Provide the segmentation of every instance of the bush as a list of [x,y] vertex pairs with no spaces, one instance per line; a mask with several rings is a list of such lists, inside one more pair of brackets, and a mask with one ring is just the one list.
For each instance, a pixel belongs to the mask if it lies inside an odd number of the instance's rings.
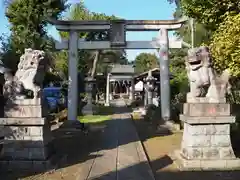
[[233,104],[240,104],[240,91],[232,91],[230,95],[229,93],[226,97],[228,103]]
[[180,121],[179,120],[179,116],[182,112],[182,105],[186,100],[186,94],[188,93],[184,92],[182,93],[176,94],[174,98],[172,99],[171,100],[171,119],[176,122]]
[[171,119],[176,122],[179,121],[179,114],[182,113],[182,105],[186,100],[186,95],[188,92],[188,80],[186,74],[182,74],[171,80],[171,102],[170,107],[171,105]]
[[218,72],[221,72],[226,69],[229,69],[233,77],[240,77],[240,24],[240,14],[232,16],[228,15],[227,17],[220,25],[216,32],[213,35],[213,39],[210,45],[210,49],[213,57],[214,59],[214,66]]
[[158,121],[160,116],[157,116],[158,114],[160,115],[161,111],[158,111],[158,108],[154,105],[149,105],[146,110],[146,115],[144,116],[144,120],[148,121],[154,123],[152,122]]

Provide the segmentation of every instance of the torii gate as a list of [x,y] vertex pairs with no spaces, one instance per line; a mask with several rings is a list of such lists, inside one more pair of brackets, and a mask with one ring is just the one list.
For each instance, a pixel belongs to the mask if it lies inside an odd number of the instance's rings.
[[[159,49],[160,72],[161,94],[161,113],[164,120],[170,120],[170,94],[169,71],[169,61],[168,52],[169,48],[181,48],[184,42],[180,41],[169,41],[168,36],[168,31],[173,30],[179,29],[186,20],[116,20],[108,21],[104,20],[92,21],[94,20],[72,21],[58,20],[50,19],[49,22],[54,25],[55,25],[57,30],[62,31],[66,31],[70,33],[69,40],[63,39],[62,42],[56,42],[56,48],[60,50],[63,49],[69,49],[69,63],[68,68],[69,76],[68,99],[68,120],[76,120],[77,118],[78,95],[77,91],[78,75],[77,77],[78,69],[78,63],[77,59],[78,53],[78,49],[87,49],[91,50],[102,49]],[[151,41],[126,41],[126,31],[159,31],[159,36]],[[78,32],[105,31],[107,30],[110,31],[110,41],[86,41],[79,39]]]

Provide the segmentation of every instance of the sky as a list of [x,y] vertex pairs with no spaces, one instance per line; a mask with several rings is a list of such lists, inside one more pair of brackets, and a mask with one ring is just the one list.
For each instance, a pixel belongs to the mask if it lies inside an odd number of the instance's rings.
[[[149,3],[145,0],[97,0],[99,1],[93,0],[84,0],[85,5],[90,11],[100,13],[104,13],[108,15],[114,15],[120,18],[131,20],[166,20],[173,19],[173,13],[175,9],[175,4],[170,4],[165,0],[150,0]],[[153,37],[156,37],[157,32],[127,32],[127,40],[137,41],[148,40],[152,40]],[[4,15],[4,8],[2,3],[0,3],[0,34],[4,33],[9,34],[9,24],[6,17]],[[155,53],[155,50],[127,50],[127,56],[130,61],[135,59],[138,54],[145,52]],[[57,39],[59,39],[58,33],[54,27],[49,27],[48,32],[50,34]],[[80,0],[69,0],[70,3],[75,3],[80,2]]]

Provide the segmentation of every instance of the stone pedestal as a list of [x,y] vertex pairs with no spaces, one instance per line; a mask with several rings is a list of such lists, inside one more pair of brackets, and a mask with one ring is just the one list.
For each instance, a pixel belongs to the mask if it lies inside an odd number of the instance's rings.
[[17,100],[5,106],[5,111],[4,118],[0,118],[0,125],[4,125],[4,142],[0,159],[1,168],[12,169],[40,170],[48,170],[51,166],[53,158],[54,150],[52,142],[53,138],[52,137],[49,121],[46,117],[47,111],[43,107],[40,100]]
[[154,88],[155,84],[154,86],[156,80],[152,75],[152,71],[149,71],[148,74],[147,78],[145,80],[146,83],[145,88],[146,91],[145,92],[147,96],[147,105],[152,105],[153,103],[153,94]]
[[110,101],[113,100],[113,94],[111,92],[109,95],[109,99]]
[[240,160],[236,158],[232,148],[230,134],[230,124],[235,122],[235,117],[231,115],[231,105],[226,103],[208,103],[206,98],[201,98],[202,100],[197,103],[185,103],[183,115],[180,115],[180,120],[184,122],[184,129],[181,147],[181,150],[176,152],[177,158],[177,163],[181,169],[188,170],[214,170],[218,169],[222,170],[229,169],[236,169],[240,168]]

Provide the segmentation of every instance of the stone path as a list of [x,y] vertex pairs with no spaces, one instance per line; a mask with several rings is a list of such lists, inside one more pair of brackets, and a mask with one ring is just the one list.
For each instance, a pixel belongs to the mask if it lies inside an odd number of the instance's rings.
[[[71,180],[154,180],[153,174],[140,141],[133,123],[130,117],[130,113],[125,113],[125,103],[122,101],[117,101],[113,104],[116,106],[116,113],[111,121],[106,121],[106,126],[100,133],[96,133],[94,137],[87,141],[80,142],[78,143],[77,137],[71,139],[72,143],[64,143],[64,139],[60,140],[67,151],[62,150],[63,158],[58,164],[57,170],[51,173],[46,173],[20,178],[25,180],[30,179],[45,180],[58,180],[62,179]],[[9,179],[4,177],[4,180],[8,180]],[[85,136],[91,136],[91,131],[90,134]]]
[[116,107],[115,115],[113,117],[113,121],[109,122],[107,128],[103,134],[102,140],[102,146],[102,150],[98,151],[99,157],[95,158],[93,163],[89,174],[88,179],[115,180],[113,179],[122,180],[153,180],[154,178],[141,143],[138,136],[135,128],[130,118],[130,113],[124,113],[125,109],[126,110],[124,101],[118,100],[113,102]]
[[152,180],[153,178],[151,171],[141,144],[139,141],[135,128],[132,123],[128,114],[121,114],[119,115],[115,115],[114,119],[108,126],[103,136],[103,150],[97,151],[98,157],[94,161],[92,165],[91,170],[87,178],[82,179],[101,179],[112,180],[116,179],[121,180],[142,180]]

